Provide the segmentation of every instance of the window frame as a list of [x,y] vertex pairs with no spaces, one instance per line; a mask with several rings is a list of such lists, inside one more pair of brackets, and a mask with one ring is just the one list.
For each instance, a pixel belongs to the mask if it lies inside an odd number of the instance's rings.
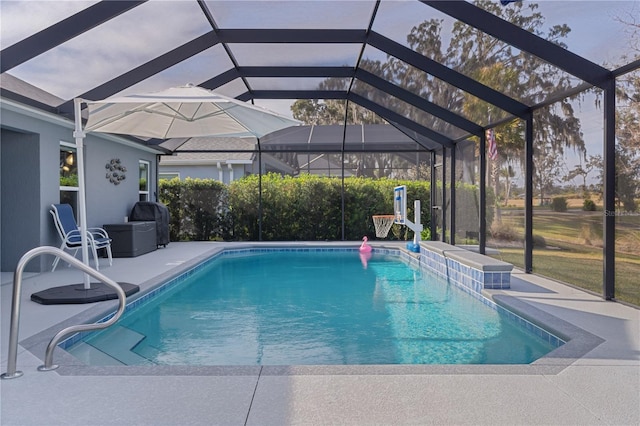
[[[150,190],[151,162],[147,160],[140,159],[138,163],[139,163],[138,172],[138,185],[139,201],[150,201]],[[146,167],[146,190],[140,190],[140,184],[142,167],[144,164]]]
[[[59,169],[58,177],[59,197],[59,202],[64,202],[70,204],[75,214],[77,214],[78,200],[79,186],[75,186],[61,185],[60,183],[62,164]],[[61,153],[62,151],[73,152],[77,168],[77,148],[76,144],[64,141],[59,141],[59,148],[58,152]],[[73,202],[69,202],[69,200],[65,197],[63,197],[63,193],[71,193],[75,194],[69,198],[73,198]]]

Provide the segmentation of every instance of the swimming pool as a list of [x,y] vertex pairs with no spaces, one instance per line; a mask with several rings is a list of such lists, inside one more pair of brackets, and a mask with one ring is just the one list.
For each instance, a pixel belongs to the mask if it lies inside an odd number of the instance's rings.
[[[462,364],[528,364],[562,344],[528,330],[501,309],[433,276],[400,256],[376,253],[365,264],[356,250],[262,250],[257,253],[231,250],[209,261],[186,279],[181,278],[166,284],[170,289],[131,310],[111,329],[92,335],[67,350],[90,364],[229,365]],[[109,356],[95,357],[95,351]]]

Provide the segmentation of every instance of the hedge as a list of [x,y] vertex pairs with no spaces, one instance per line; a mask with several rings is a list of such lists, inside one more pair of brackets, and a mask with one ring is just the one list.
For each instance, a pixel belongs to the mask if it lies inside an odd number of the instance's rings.
[[[204,240],[225,240],[246,241],[259,240],[259,175],[250,175],[226,185],[214,180],[186,179],[160,180],[160,201],[168,206],[171,218],[170,227],[171,241]],[[309,175],[296,177],[267,174],[262,176],[262,241],[334,241],[342,239],[342,179]],[[430,183],[425,181],[412,181],[350,177],[344,179],[344,219],[346,240],[358,240],[365,236],[375,240],[375,231],[371,216],[378,214],[393,214],[393,187],[400,185],[407,185],[408,218],[413,220],[413,200],[421,199],[421,216],[423,224],[428,228],[430,221]],[[477,188],[470,185],[458,185],[458,212],[464,216],[470,215],[472,221],[477,201]],[[387,238],[405,240],[412,238],[414,234],[407,228],[395,224]]]
[[169,180],[160,180],[159,189],[159,200],[168,207],[170,218],[170,241],[190,241],[226,240],[230,239],[231,219],[228,190],[225,185],[217,181],[209,179],[192,179],[188,178],[182,182],[176,178]]

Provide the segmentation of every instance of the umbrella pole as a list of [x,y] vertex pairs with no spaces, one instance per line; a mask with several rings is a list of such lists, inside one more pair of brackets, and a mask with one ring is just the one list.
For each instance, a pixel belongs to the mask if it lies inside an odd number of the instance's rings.
[[[85,136],[82,126],[81,110],[82,98],[74,98],[74,113],[75,123],[74,136],[76,144],[77,167],[78,175],[78,215],[79,227],[81,231],[81,244],[82,260],[84,264],[89,265],[88,252],[88,244],[86,232],[87,228],[86,213],[86,194],[84,162],[84,155],[83,151],[84,145],[83,141]],[[88,274],[84,273],[84,290],[90,289],[90,279]]]

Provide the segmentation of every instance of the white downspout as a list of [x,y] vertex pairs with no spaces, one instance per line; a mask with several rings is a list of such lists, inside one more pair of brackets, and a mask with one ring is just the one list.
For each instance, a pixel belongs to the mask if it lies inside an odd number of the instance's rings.
[[222,167],[220,162],[217,162],[218,175],[218,180],[222,183],[224,182],[223,177],[223,172]]

